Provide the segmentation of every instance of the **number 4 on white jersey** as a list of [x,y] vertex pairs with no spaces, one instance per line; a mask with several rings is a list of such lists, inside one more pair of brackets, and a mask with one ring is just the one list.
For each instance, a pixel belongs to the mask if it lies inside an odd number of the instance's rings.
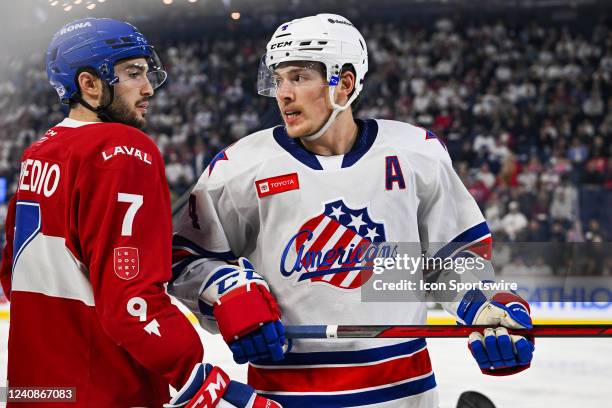
[[137,212],[143,203],[143,196],[141,195],[122,193],[118,193],[118,202],[126,203],[130,203],[123,220],[121,236],[132,236],[132,227],[134,218]]

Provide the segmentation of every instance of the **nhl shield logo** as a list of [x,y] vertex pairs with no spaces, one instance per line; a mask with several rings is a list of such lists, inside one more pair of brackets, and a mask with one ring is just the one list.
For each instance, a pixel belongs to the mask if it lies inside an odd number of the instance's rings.
[[119,247],[114,249],[114,270],[116,275],[121,279],[128,280],[135,278],[139,273],[139,257],[137,248],[129,247]]
[[373,273],[373,259],[380,256],[389,256],[381,253],[381,247],[385,240],[385,229],[383,223],[372,221],[367,208],[353,209],[348,206],[341,199],[325,204],[323,212],[306,221],[288,242],[282,256],[280,268],[282,276],[289,277],[295,274],[299,276],[298,281],[320,282],[344,289],[352,289],[359,288],[369,280]]

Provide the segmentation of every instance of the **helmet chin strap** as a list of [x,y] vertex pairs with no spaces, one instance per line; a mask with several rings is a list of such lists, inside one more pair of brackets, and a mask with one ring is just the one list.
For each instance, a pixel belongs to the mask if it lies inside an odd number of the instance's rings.
[[315,133],[307,136],[299,137],[306,141],[313,141],[318,139],[328,130],[335,120],[338,114],[348,108],[356,98],[358,93],[354,92],[345,105],[343,106],[336,104],[334,99],[334,95],[336,87],[330,87],[329,92],[330,101],[333,107],[333,111],[332,111],[324,125]]
[[74,97],[76,101],[86,108],[95,113],[100,120],[104,122],[118,122],[107,110],[112,103],[114,99],[114,87],[111,85],[107,85],[109,90],[110,99],[108,103],[104,105],[101,105],[95,108],[83,99],[79,93]]

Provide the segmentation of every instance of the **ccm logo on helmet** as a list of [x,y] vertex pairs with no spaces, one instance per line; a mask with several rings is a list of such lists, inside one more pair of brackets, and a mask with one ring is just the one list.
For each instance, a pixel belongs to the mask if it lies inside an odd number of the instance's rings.
[[74,30],[83,28],[87,27],[91,27],[91,23],[89,22],[85,22],[83,23],[79,23],[75,24],[65,27],[60,30],[60,35],[62,35],[66,33],[74,31]]
[[269,48],[271,49],[280,48],[284,47],[289,46],[292,44],[292,41],[285,41],[287,42],[282,42],[274,44]]

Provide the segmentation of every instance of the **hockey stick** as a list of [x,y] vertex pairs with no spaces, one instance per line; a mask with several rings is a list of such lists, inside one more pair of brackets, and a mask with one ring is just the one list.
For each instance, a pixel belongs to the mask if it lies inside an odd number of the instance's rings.
[[[474,331],[482,332],[490,326],[433,325],[399,325],[395,326],[377,325],[295,325],[286,327],[286,334],[288,338],[299,339],[312,338],[310,339],[355,338],[456,338],[466,337]],[[600,325],[534,325],[532,329],[508,329],[510,334],[523,335],[532,335],[536,337],[612,337],[612,326],[604,324]]]

